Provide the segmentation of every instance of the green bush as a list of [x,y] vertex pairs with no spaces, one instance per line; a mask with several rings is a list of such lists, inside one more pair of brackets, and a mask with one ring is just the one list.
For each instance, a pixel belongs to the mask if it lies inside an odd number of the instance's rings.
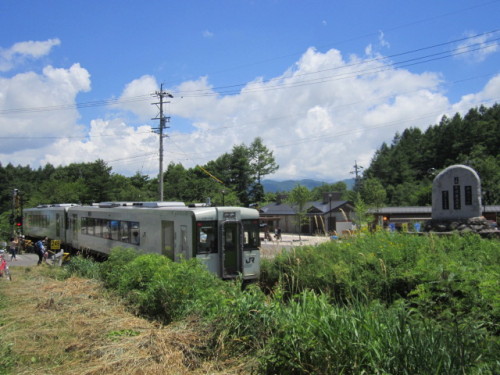
[[101,277],[107,287],[116,288],[122,277],[124,267],[134,259],[139,256],[139,252],[135,249],[122,247],[116,247],[111,250],[110,255],[106,261],[102,263],[101,268]]
[[223,282],[208,271],[195,259],[175,263],[161,255],[155,254],[139,255],[121,267],[119,279],[114,283],[117,292],[125,297],[144,314],[161,320],[165,322],[183,318],[190,314],[207,314],[203,311],[214,305],[214,300],[220,299],[219,295],[224,286]]
[[63,269],[66,276],[76,275],[81,277],[99,279],[100,277],[100,263],[97,262],[90,258],[86,258],[82,256],[76,256],[71,258],[71,259],[68,263],[64,265]]

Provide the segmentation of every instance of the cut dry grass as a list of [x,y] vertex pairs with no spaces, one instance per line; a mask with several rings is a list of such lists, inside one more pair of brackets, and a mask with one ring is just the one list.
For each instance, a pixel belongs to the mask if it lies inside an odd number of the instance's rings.
[[196,329],[196,323],[179,323],[166,326],[137,317],[126,308],[120,300],[108,294],[98,281],[78,278],[60,281],[44,276],[44,267],[17,268],[13,283],[0,279],[0,294],[3,298],[0,327],[1,344],[10,346],[10,356],[14,363],[9,372],[13,374],[76,374],[80,375],[109,374],[218,374],[245,373],[243,361],[227,363],[203,358],[203,348],[206,344],[203,332]]

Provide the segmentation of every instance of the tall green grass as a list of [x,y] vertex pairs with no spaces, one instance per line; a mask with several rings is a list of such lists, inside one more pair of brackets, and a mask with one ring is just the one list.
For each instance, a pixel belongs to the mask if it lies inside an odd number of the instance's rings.
[[499,317],[499,243],[482,240],[478,237],[425,237],[379,234],[343,242],[299,249],[282,255],[263,265],[262,290],[256,284],[242,290],[241,281],[224,282],[216,278],[195,260],[175,263],[159,255],[142,255],[126,249],[115,249],[107,262],[100,264],[100,276],[105,284],[121,295],[142,314],[166,322],[189,318],[207,337],[206,354],[222,357],[249,356],[256,358],[254,372],[268,374],[500,374],[498,329]]
[[495,361],[491,342],[483,341],[488,335],[484,332],[477,332],[475,326],[462,327],[460,335],[445,329],[431,320],[425,318],[402,304],[397,304],[389,308],[376,302],[370,304],[355,303],[348,307],[332,305],[325,294],[319,295],[311,291],[305,291],[275,311],[277,324],[263,352],[260,372],[271,374],[463,374],[494,373]]
[[[11,374],[12,369],[16,363],[17,359],[12,350],[13,344],[12,342],[8,342],[1,337],[1,328],[5,325],[5,321],[2,317],[8,303],[0,288],[0,375],[7,375]],[[0,281],[2,284],[4,280],[0,279]]]
[[281,282],[287,294],[291,296],[305,290],[312,290],[327,295],[332,302],[347,305],[352,301],[370,301],[377,300],[389,305],[402,298],[418,306],[422,312],[434,317],[445,318],[456,310],[478,319],[498,323],[500,316],[499,294],[500,286],[500,242],[482,239],[478,236],[425,237],[404,235],[395,233],[379,233],[356,238],[348,241],[305,247],[289,252],[283,253],[271,261],[263,262],[261,282],[264,288],[270,290],[276,284]]

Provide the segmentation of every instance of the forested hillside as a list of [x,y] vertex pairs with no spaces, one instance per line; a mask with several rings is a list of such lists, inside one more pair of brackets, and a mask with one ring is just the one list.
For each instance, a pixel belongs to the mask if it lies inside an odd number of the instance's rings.
[[418,205],[431,205],[431,194],[432,180],[439,171],[453,164],[465,164],[476,170],[481,178],[484,204],[500,204],[500,105],[496,104],[490,108],[482,107],[470,110],[463,118],[458,114],[451,118],[443,117],[439,124],[431,126],[424,132],[417,128],[406,129],[402,134],[396,134],[390,145],[384,143],[376,152],[369,167],[365,170],[360,190],[369,203],[395,206]]
[[[3,236],[7,235],[13,200],[12,191],[17,188],[21,195],[21,202],[24,207],[33,207],[40,204],[67,203],[76,203],[87,204],[106,201],[150,201],[159,199],[158,179],[137,172],[133,177],[127,177],[112,172],[111,168],[102,159],[89,163],[74,163],[67,166],[55,166],[48,164],[35,170],[29,166],[0,165],[0,230]],[[226,153],[202,166],[186,168],[180,164],[170,164],[164,172],[164,201],[203,202],[209,197],[215,205],[247,205],[264,201],[264,192],[261,182],[262,178],[278,169],[272,151],[268,150],[260,138],[256,138],[250,145],[235,145],[230,153]]]
[[[368,206],[431,205],[432,180],[439,171],[453,164],[466,164],[475,169],[481,178],[484,204],[500,204],[500,104],[487,108],[471,109],[463,118],[458,114],[451,118],[444,117],[439,124],[431,126],[424,132],[417,128],[410,128],[395,136],[391,144],[382,144],[373,157],[371,164],[365,169],[362,179],[356,182],[354,189]],[[24,207],[30,207],[44,203],[89,203],[107,201],[145,201],[158,199],[158,180],[137,172],[133,177],[127,177],[117,174],[102,159],[91,163],[78,163],[56,167],[49,164],[37,169],[26,166],[0,165],[0,228],[7,228],[12,206],[12,189],[19,189]],[[169,164],[164,174],[164,200],[191,202],[203,202],[209,197],[215,205],[248,205],[254,203],[264,204],[274,198],[275,194],[264,194],[262,179],[278,169],[273,154],[262,142],[261,138],[257,138],[249,145],[235,145],[230,153],[226,153],[202,166],[187,168],[180,164]],[[321,194],[332,189],[343,193],[345,198],[354,200],[355,194],[348,194],[346,183],[336,184],[325,184],[312,189],[313,199],[321,199]]]

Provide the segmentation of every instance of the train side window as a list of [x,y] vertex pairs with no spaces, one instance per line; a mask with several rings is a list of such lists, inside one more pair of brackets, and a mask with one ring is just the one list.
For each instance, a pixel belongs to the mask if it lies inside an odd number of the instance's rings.
[[87,219],[86,217],[82,217],[81,220],[81,233],[83,234],[87,234]]
[[58,213],[56,213],[56,236],[59,237],[60,237],[61,227],[61,221],[60,214]]
[[78,233],[78,229],[77,222],[78,224],[77,216],[78,215],[74,214],[72,216],[71,226],[72,225],[73,236],[76,238]]
[[103,224],[104,220],[102,219],[95,219],[94,235],[98,237],[102,237],[103,235]]
[[132,222],[130,223],[131,227],[131,235],[132,233],[131,239],[131,243],[136,245],[140,245],[140,230],[139,223],[137,222]]
[[260,230],[258,221],[254,220],[255,221],[249,220],[243,220],[244,234],[244,249],[254,249],[259,247],[260,245],[259,228]]
[[109,220],[103,219],[101,224],[102,226],[102,237],[106,239],[110,239],[110,230],[111,226]]
[[93,218],[87,218],[87,234],[93,236],[95,232],[94,231],[95,223],[95,219]]
[[196,239],[197,253],[200,254],[213,253],[217,253],[217,231],[216,222],[198,222],[197,225]]
[[125,221],[121,221],[120,224],[120,241],[127,243],[131,242],[130,241],[130,231],[129,222]]
[[188,244],[187,237],[187,227],[186,225],[182,225],[180,226],[181,234],[181,250],[182,254],[185,258],[183,259],[187,259]]
[[120,222],[115,220],[112,220],[109,222],[110,226],[110,239],[115,240],[119,240],[119,234]]

